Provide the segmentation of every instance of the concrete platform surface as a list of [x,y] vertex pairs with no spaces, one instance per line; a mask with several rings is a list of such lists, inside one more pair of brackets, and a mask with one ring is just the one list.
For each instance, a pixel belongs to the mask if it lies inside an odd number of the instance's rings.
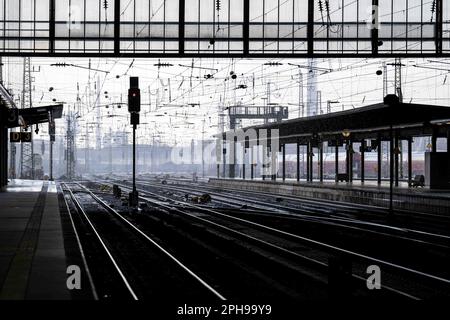
[[[361,184],[361,182],[347,183],[338,183],[327,181],[322,183],[318,182],[309,183],[290,180],[283,181],[281,180],[274,181],[257,179],[253,180],[233,179],[223,179],[211,178],[208,183],[213,186],[225,188],[233,188],[248,191],[266,192],[274,194],[304,197],[314,199],[321,199],[331,201],[369,205],[387,208],[389,206],[390,192],[389,184],[385,182],[380,186],[373,182]],[[395,209],[450,216],[450,191],[432,190],[428,188],[408,188],[407,183],[403,183],[398,187],[394,188],[393,193],[393,204]]]
[[54,182],[18,180],[12,180],[5,192],[0,193],[0,299],[5,300],[64,300],[72,298],[70,292],[66,286],[66,255],[58,201],[57,189]]

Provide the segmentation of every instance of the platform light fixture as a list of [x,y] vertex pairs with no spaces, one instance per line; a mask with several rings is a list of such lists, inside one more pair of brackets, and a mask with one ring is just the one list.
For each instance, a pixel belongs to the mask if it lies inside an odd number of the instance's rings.
[[350,130],[346,129],[342,131],[342,134],[344,138],[349,138],[351,134]]

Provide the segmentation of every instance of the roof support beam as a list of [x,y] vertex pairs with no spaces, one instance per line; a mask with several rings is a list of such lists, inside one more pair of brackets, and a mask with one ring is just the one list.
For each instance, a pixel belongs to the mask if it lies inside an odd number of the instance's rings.
[[243,3],[244,6],[243,11],[243,53],[246,57],[249,53],[249,37],[250,11],[250,0],[244,0]]
[[54,53],[55,45],[55,2],[57,0],[49,0],[49,51],[50,53]]
[[0,85],[0,100],[1,100],[5,101],[7,106],[10,108],[17,108],[13,98],[8,91],[1,82]]
[[436,0],[436,19],[435,30],[436,54],[440,55],[443,51],[443,45],[442,47],[443,37],[443,0]]
[[314,40],[313,42],[314,36],[314,0],[308,0],[308,18],[307,39],[307,44],[308,44],[307,48],[308,52],[308,56],[313,56],[314,50]]
[[184,54],[185,48],[185,0],[179,0],[179,23],[178,27],[179,47],[179,54]]
[[120,35],[121,15],[121,1],[119,0],[115,0],[114,3],[114,54],[119,56],[120,52]]
[[372,42],[372,52],[373,56],[378,54],[379,40],[379,31],[378,26],[379,28],[378,22],[379,17],[378,8],[379,4],[379,0],[372,0],[372,25],[371,34]]

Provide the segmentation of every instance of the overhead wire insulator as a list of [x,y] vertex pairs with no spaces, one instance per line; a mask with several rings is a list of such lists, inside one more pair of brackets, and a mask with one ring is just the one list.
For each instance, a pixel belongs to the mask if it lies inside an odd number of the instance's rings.
[[282,66],[283,64],[279,62],[266,62],[268,63],[264,63],[264,65],[269,66]]
[[103,3],[103,7],[104,9],[108,9],[109,5],[108,0],[104,0]]
[[433,18],[436,11],[436,0],[432,0],[434,1],[432,2],[430,12],[431,10],[431,22],[433,22]]
[[331,25],[330,7],[330,5],[329,0],[325,0],[325,4],[327,19],[328,23]]
[[216,0],[216,10],[219,11],[221,10],[221,0]]
[[322,24],[324,24],[324,20],[323,9],[323,4],[322,0],[319,0],[318,3],[319,10],[321,14]]

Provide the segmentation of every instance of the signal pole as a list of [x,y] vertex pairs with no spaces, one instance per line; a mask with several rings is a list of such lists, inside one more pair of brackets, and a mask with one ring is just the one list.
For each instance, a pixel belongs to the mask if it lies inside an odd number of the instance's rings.
[[139,123],[139,114],[141,107],[141,96],[139,86],[139,77],[130,77],[130,88],[128,94],[128,110],[130,113],[131,120],[131,124],[133,127],[133,189],[129,196],[129,206],[136,208],[138,205],[139,196],[136,187],[136,130]]

